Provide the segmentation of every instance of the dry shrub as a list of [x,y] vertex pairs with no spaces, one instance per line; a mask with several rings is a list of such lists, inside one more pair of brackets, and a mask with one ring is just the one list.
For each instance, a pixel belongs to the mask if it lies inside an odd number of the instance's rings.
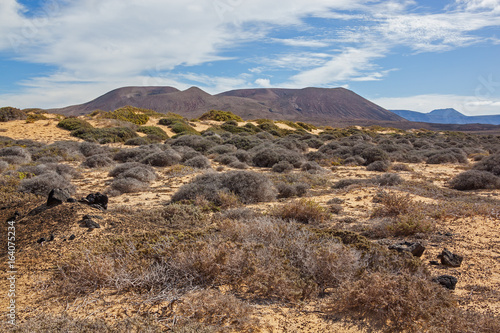
[[328,210],[315,201],[310,199],[303,198],[280,206],[275,206],[270,210],[270,215],[281,218],[285,220],[294,220],[301,223],[322,223],[329,219],[330,217]]
[[217,194],[217,204],[219,207],[223,209],[234,208],[241,206],[242,206],[242,202],[240,200],[238,196],[231,192],[219,191]]
[[272,170],[273,172],[282,173],[287,173],[293,171],[294,167],[290,162],[286,161],[281,161],[272,166]]
[[138,211],[131,213],[133,216],[146,222],[152,223],[158,226],[167,226],[170,228],[183,228],[202,227],[206,225],[207,217],[203,212],[201,208],[195,205],[171,204],[161,208]]
[[0,150],[0,160],[6,161],[10,164],[22,164],[27,163],[31,161],[31,155],[27,149],[17,146],[10,146],[12,147],[8,147],[2,148]]
[[486,171],[490,172],[496,176],[500,176],[500,151],[492,155],[482,159],[482,160],[474,165],[473,168],[477,170]]
[[402,171],[413,172],[414,170],[406,164],[401,163],[397,163],[392,165],[391,168],[394,171]]
[[401,184],[403,180],[399,175],[399,174],[390,173],[386,173],[382,175],[379,175],[371,179],[371,182],[378,185],[383,186],[393,186]]
[[340,288],[325,302],[324,311],[332,315],[346,315],[356,318],[363,317],[376,328],[389,332],[399,331],[412,332],[423,332],[430,328],[436,328],[442,326],[446,329],[445,323],[439,322],[455,309],[456,304],[450,293],[444,288],[420,276],[405,273],[397,274],[377,273],[367,274],[357,281],[349,281]]
[[57,188],[63,189],[67,190],[70,194],[74,194],[76,191],[76,187],[72,184],[68,178],[61,175],[56,172],[51,171],[29,179],[23,179],[20,184],[19,189],[22,192],[27,193],[31,193],[44,196],[47,196],[52,189]]
[[179,163],[182,159],[179,153],[172,149],[167,149],[166,151],[162,151],[153,153],[145,157],[141,162],[141,163],[150,165],[158,167],[162,167],[171,166]]
[[106,167],[111,165],[115,163],[108,154],[99,154],[98,155],[94,155],[87,157],[85,161],[81,164],[82,167],[87,168],[95,168]]
[[182,163],[184,164],[184,165],[200,169],[207,169],[211,168],[211,164],[209,159],[204,156],[200,155],[199,155],[189,159]]
[[201,196],[214,203],[219,202],[218,194],[222,192],[233,192],[244,203],[252,203],[273,200],[276,196],[276,191],[271,181],[264,175],[255,172],[247,171],[231,171],[226,173],[209,173],[196,177],[191,183],[183,185],[172,197],[173,202],[184,200],[194,200],[196,197]]
[[455,177],[449,182],[449,186],[454,189],[463,191],[467,190],[488,189],[500,189],[500,178],[491,173],[486,171],[476,170],[470,170],[459,174]]
[[384,160],[378,160],[380,161],[376,161],[368,165],[366,168],[367,171],[386,172],[390,169],[391,165],[390,161]]
[[383,191],[383,192],[378,193],[375,200],[382,205],[375,208],[372,213],[370,217],[394,217],[398,216],[402,214],[407,214],[415,209],[415,204],[411,198],[409,194],[403,195],[404,194],[392,193]]
[[0,160],[0,173],[1,173],[8,169],[9,165],[10,164],[5,161]]
[[253,317],[253,308],[248,304],[231,295],[227,295],[215,290],[202,290],[188,293],[181,299],[174,312],[179,319],[179,324],[184,326],[184,323],[194,321],[215,326],[218,331],[225,329],[241,332],[253,332],[259,323],[258,319]]
[[128,177],[123,178],[117,178],[112,182],[108,191],[108,195],[116,196],[125,193],[134,193],[144,191],[149,187],[147,183],[134,178]]

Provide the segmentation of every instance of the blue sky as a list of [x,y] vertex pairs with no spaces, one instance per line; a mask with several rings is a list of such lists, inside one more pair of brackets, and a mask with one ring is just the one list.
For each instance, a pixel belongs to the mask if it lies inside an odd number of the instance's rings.
[[174,86],[181,90],[197,86],[212,94],[228,90],[255,87],[346,87],[388,109],[405,109],[427,112],[437,108],[453,107],[467,115],[500,114],[500,0],[452,0],[448,1],[376,0],[52,0],[1,0],[0,5],[0,106],[53,108],[86,102],[113,89],[124,86]]

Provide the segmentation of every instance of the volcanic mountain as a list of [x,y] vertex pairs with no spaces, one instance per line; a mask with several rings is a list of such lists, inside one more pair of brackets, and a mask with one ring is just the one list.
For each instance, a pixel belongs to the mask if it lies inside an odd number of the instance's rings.
[[189,118],[195,118],[212,109],[230,111],[246,119],[267,118],[277,120],[283,119],[295,121],[303,121],[321,124],[333,124],[340,121],[351,121],[355,120],[391,122],[407,122],[403,118],[369,101],[349,90],[342,88],[269,89],[245,89],[228,91],[216,95],[212,95],[196,87],[181,91],[172,87],[124,87],[109,92],[89,102],[49,111],[68,115],[78,115],[87,114],[97,109],[111,111],[126,105],[151,109],[161,113],[174,112]]
[[404,110],[390,110],[394,113],[410,121],[446,124],[481,124],[500,125],[500,115],[469,116],[463,114],[452,108],[440,109],[434,110],[429,113],[422,113],[414,111]]

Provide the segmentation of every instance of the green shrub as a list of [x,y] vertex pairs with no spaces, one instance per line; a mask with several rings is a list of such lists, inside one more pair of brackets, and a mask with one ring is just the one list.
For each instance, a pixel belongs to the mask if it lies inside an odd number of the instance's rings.
[[230,120],[234,120],[238,122],[243,122],[242,118],[236,115],[231,112],[227,111],[214,110],[210,110],[198,118],[201,120],[206,120],[223,121],[225,122]]
[[60,121],[57,125],[57,127],[72,131],[83,129],[90,129],[94,127],[91,124],[86,121],[82,119],[71,117],[70,117]]
[[149,119],[149,116],[143,113],[142,114],[142,109],[130,106],[126,106],[111,112],[102,113],[102,117],[106,118],[113,119],[130,122],[139,125],[143,125],[147,123]]
[[27,115],[26,122],[27,123],[33,123],[36,121],[41,120],[45,120],[49,119],[44,115],[39,113],[30,113]]
[[133,130],[127,127],[114,127],[112,128],[82,128],[72,131],[71,135],[90,142],[97,142],[103,144],[107,143],[111,143],[124,142],[130,139],[138,136],[138,134]]
[[148,136],[153,135],[158,137],[162,140],[164,140],[168,139],[168,136],[166,132],[162,129],[158,127],[154,126],[142,126],[138,128],[137,132],[141,132],[147,134]]
[[184,135],[200,135],[200,133],[193,128],[193,127],[186,123],[182,122],[174,122],[170,127],[173,132],[179,135],[181,134]]
[[27,114],[19,109],[18,108],[10,107],[3,107],[1,108],[0,109],[0,122],[5,122],[13,120],[23,120],[27,118]]

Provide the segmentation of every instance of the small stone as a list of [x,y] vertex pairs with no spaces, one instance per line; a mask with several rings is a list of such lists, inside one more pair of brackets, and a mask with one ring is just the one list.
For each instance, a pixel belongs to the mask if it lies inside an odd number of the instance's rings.
[[57,188],[51,190],[48,196],[47,202],[47,206],[53,206],[61,204],[71,197],[67,190]]
[[404,242],[400,243],[389,246],[389,249],[398,251],[399,252],[410,252],[413,256],[420,257],[422,256],[425,250],[425,247],[421,244],[419,243]]
[[460,267],[463,260],[463,257],[459,255],[451,253],[450,251],[445,248],[440,255],[439,254],[437,258],[441,260],[441,264],[446,266],[453,267]]
[[432,260],[428,262],[430,263],[428,264],[433,265],[439,265],[440,263],[438,261]]
[[71,237],[67,238],[70,240],[73,240],[77,237],[73,234],[69,236]]
[[54,236],[52,233],[47,240],[48,242],[53,241],[55,237]]
[[79,201],[87,204],[95,208],[102,209],[100,210],[105,210],[107,209],[108,201],[108,196],[99,192],[91,194],[90,194],[85,198]]
[[67,201],[69,203],[74,203],[78,201],[74,198],[68,198]]
[[433,279],[433,281],[438,283],[450,290],[455,290],[456,285],[458,281],[458,280],[456,277],[448,275],[443,275]]
[[37,240],[38,245],[39,244],[40,244],[46,241],[47,240],[43,237]]
[[84,219],[83,222],[84,226],[88,228],[93,229],[100,228],[100,225],[96,222],[91,219]]

